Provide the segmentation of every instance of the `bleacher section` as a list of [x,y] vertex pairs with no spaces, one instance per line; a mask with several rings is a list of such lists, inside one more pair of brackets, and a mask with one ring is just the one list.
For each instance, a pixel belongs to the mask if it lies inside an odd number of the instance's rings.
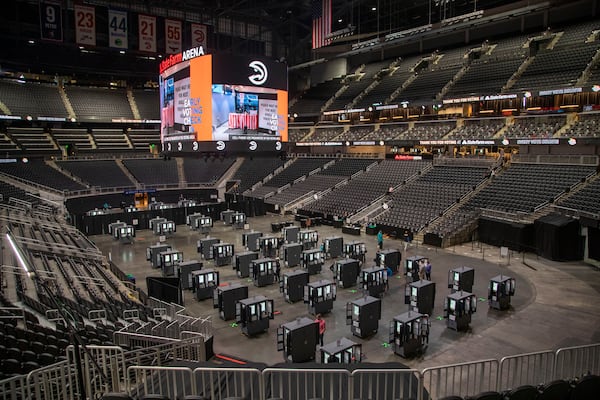
[[11,198],[14,198],[25,201],[34,205],[40,202],[38,199],[29,195],[26,191],[22,189],[8,183],[0,181],[0,193],[2,194],[2,198],[0,202],[7,204]]
[[80,160],[76,161],[56,161],[57,165],[62,168],[86,182],[91,186],[97,186],[106,188],[119,187],[134,187],[135,183],[131,181],[119,167],[114,160]]
[[143,90],[139,89],[132,90],[133,97],[138,109],[140,116],[141,120],[160,120],[160,100],[159,91],[156,89],[147,89]]
[[[0,101],[6,105],[10,111],[12,115],[19,116],[24,118],[28,116],[35,118],[42,116],[47,117],[53,117],[66,118],[68,115],[56,85],[36,83],[19,83],[12,81],[4,80],[0,80]],[[0,110],[1,115],[5,113]]]
[[514,123],[508,126],[503,135],[508,138],[551,138],[566,122],[565,116],[546,116],[544,117],[518,117],[514,119]]
[[0,152],[14,152],[19,150],[17,144],[8,137],[5,132],[0,132]]
[[331,98],[340,87],[341,78],[335,78],[312,87],[302,94],[301,98],[290,108],[290,113],[296,113],[300,116],[312,115],[316,115],[320,114],[321,109],[328,99]]
[[178,185],[179,181],[177,165],[176,160],[148,159],[124,159],[123,164],[138,181],[146,185]]
[[419,139],[432,140],[439,139],[448,134],[451,130],[455,128],[456,124],[453,120],[453,122],[415,122],[413,126],[409,129],[400,133],[394,139],[405,140],[410,140]]
[[589,137],[596,138],[600,137],[600,114],[596,113],[589,114],[581,113],[577,121],[565,131],[562,134],[563,137]]
[[18,128],[8,127],[7,133],[12,139],[13,142],[17,143],[22,150],[33,153],[39,152],[50,153],[57,153],[58,150],[52,141],[49,134],[40,128]]
[[596,178],[580,190],[558,203],[560,206],[577,211],[598,215],[600,214],[600,179]]
[[90,133],[85,129],[54,129],[51,131],[51,135],[58,144],[59,146],[63,147],[67,145],[71,146],[75,146],[78,151],[87,151],[92,150],[94,146],[92,141],[93,139]]
[[298,214],[318,214],[331,217],[335,216],[344,218],[354,214],[388,192],[390,187],[396,187],[431,164],[425,161],[405,161],[385,160],[368,171],[349,181],[347,185],[341,187],[299,210]]
[[312,135],[305,139],[304,141],[329,141],[333,139],[343,133],[344,127],[327,127],[325,128],[316,128]]
[[378,224],[403,230],[407,229],[413,232],[420,231],[434,219],[442,215],[445,210],[457,202],[477,185],[481,183],[489,172],[489,168],[481,167],[435,166],[430,171],[392,193],[387,203],[390,208],[373,220]]
[[114,150],[119,151],[130,150],[131,147],[124,132],[122,130],[114,129],[94,129],[92,133],[96,145],[99,150]]
[[65,91],[75,112],[77,119],[83,121],[111,121],[114,119],[134,119],[125,89],[115,89],[71,86],[66,86]]
[[352,126],[346,131],[337,137],[336,140],[349,141],[355,141],[359,140],[363,137],[373,132],[374,128],[373,124],[368,126]]
[[213,158],[207,160],[191,158],[184,158],[183,163],[186,183],[191,184],[200,183],[207,184],[215,183],[232,165],[237,159],[233,158],[217,159]]
[[361,140],[391,140],[402,135],[409,127],[409,124],[405,123],[401,123],[403,124],[380,125],[379,130],[375,131],[364,136]]
[[498,118],[496,119],[482,119],[464,120],[464,124],[456,129],[445,138],[447,139],[488,139],[493,137],[504,125],[504,118]]
[[21,162],[15,163],[0,163],[0,172],[31,182],[58,190],[63,191],[80,190],[85,188],[85,186],[69,178],[60,172],[48,165],[43,160],[35,159],[31,159],[26,163]]
[[263,179],[268,175],[284,165],[284,161],[277,158],[246,157],[231,179],[235,181],[239,181],[239,184],[233,190],[239,193],[242,193]]
[[136,129],[132,129],[127,131],[127,135],[134,148],[137,150],[149,150],[150,143],[159,146],[160,144],[160,134],[159,130],[147,129],[149,130]]

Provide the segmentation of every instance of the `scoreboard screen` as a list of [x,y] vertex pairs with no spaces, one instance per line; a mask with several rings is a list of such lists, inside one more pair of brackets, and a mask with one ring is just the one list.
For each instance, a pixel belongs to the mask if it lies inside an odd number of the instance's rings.
[[161,139],[163,152],[281,152],[288,139],[288,112],[287,65],[266,58],[224,54],[204,54],[201,47],[184,51],[180,54],[172,55],[160,63],[160,75]]

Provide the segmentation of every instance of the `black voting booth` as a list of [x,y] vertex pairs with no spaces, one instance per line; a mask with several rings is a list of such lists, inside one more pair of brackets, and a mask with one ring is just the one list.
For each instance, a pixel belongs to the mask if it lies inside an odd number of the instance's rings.
[[251,262],[259,258],[259,253],[255,251],[247,251],[235,254],[234,259],[234,268],[237,272],[237,276],[241,278],[247,278],[250,276],[250,272]]
[[360,270],[360,265],[358,260],[353,259],[349,258],[350,259],[344,259],[338,260],[332,265],[334,279],[338,285],[343,288],[348,288],[356,285],[359,276]]
[[175,271],[177,266],[183,261],[183,253],[175,249],[172,249],[159,253],[159,261],[163,276],[168,276],[175,275]]
[[274,318],[274,307],[273,300],[260,295],[249,298],[240,300],[236,304],[236,321],[241,327],[242,333],[248,336],[252,336],[268,330],[269,326],[269,320]]
[[409,311],[395,317],[390,323],[389,332],[389,343],[391,343],[395,354],[405,358],[412,357],[422,353],[426,347],[429,341],[430,322],[428,316],[422,314],[414,311]]
[[160,253],[171,250],[172,248],[171,246],[165,243],[159,243],[149,246],[146,250],[146,259],[150,261],[153,268],[159,268],[161,264]]
[[394,275],[398,272],[401,260],[401,254],[399,250],[393,249],[385,249],[377,251],[376,256],[376,263],[378,266],[387,268],[389,267]]
[[351,331],[353,335],[361,338],[365,338],[375,334],[378,330],[379,319],[381,318],[381,299],[369,296],[365,296],[365,297],[352,301],[346,304],[346,324],[351,326]]
[[282,277],[279,283],[280,285],[280,290],[284,295],[285,300],[290,303],[293,303],[298,301],[303,300],[304,294],[304,288],[309,282],[309,275],[307,271],[301,270],[295,270],[293,271],[285,272]]
[[300,227],[296,226],[286,226],[288,227],[283,227],[281,230],[284,243],[295,243],[299,242],[299,235]]
[[337,258],[342,256],[343,252],[343,237],[339,236],[334,236],[332,237],[328,237],[323,240],[323,244],[324,252],[327,258]]
[[298,238],[303,247],[303,250],[308,250],[313,249],[317,246],[318,240],[318,232],[315,230],[305,229],[307,230],[300,230],[298,234]]
[[355,259],[360,261],[362,265],[365,261],[367,252],[365,243],[360,241],[351,241],[343,244],[343,253],[346,257]]
[[245,214],[240,212],[235,212],[237,213],[231,214],[231,225],[236,229],[243,229],[246,222],[246,216]]
[[405,273],[408,283],[420,280],[419,279],[419,270],[420,264],[426,257],[418,255],[414,255],[416,256],[411,256],[406,258],[405,263]]
[[515,279],[505,275],[499,275],[491,278],[488,290],[488,303],[491,308],[502,310],[510,308],[511,297],[514,296],[516,283]]
[[215,289],[218,287],[220,282],[219,277],[219,272],[215,270],[211,269],[201,269],[203,270],[192,271],[192,278],[193,286],[192,288],[195,294],[196,299],[199,301],[206,299],[213,298]]
[[450,288],[452,293],[457,291],[461,291],[472,292],[474,281],[474,269],[469,267],[463,267],[465,266],[451,269],[448,274],[448,288]]
[[311,361],[315,361],[315,355],[319,334],[319,330],[318,323],[311,319],[303,317],[281,325],[277,331],[277,350],[282,351],[286,362],[298,363]]
[[240,300],[248,298],[248,285],[232,284],[230,285],[221,287],[217,287],[213,294],[213,307],[219,309],[219,317],[225,321],[234,319],[236,316],[236,303]]
[[259,250],[263,257],[276,257],[279,243],[279,239],[274,236],[263,236],[258,239],[259,241]]
[[302,248],[302,244],[298,243],[288,243],[283,245],[281,249],[282,251],[283,259],[286,267],[294,267],[300,265],[301,260]]
[[176,232],[176,226],[175,222],[171,221],[163,221],[165,222],[160,222],[155,225],[155,229],[154,231],[156,235],[171,235]]
[[584,239],[580,234],[580,225],[579,221],[572,218],[557,214],[549,214],[534,221],[535,239],[535,243],[537,254],[547,259],[558,261],[573,261],[583,259],[584,251]]
[[405,303],[409,305],[409,310],[418,312],[424,314],[431,315],[435,304],[435,283],[425,280],[420,280],[415,282],[412,282],[406,285],[405,299]]
[[118,238],[116,234],[116,230],[118,227],[125,226],[128,224],[126,222],[118,221],[117,221],[109,224],[108,225],[108,231],[111,236],[116,239]]
[[160,231],[159,226],[162,223],[167,221],[167,219],[162,217],[158,217],[153,218],[148,221],[149,227],[150,230],[155,234],[159,234]]
[[458,331],[462,331],[468,329],[471,319],[472,314],[476,312],[477,304],[477,299],[474,294],[464,291],[460,291],[449,294],[446,299],[445,310],[445,314],[448,328]]
[[320,249],[302,250],[301,259],[301,267],[307,270],[310,275],[314,275],[320,273],[321,271],[324,260],[324,256]]
[[348,364],[359,363],[362,359],[362,345],[354,342],[346,338],[340,338],[334,342],[326,344],[319,349],[321,354],[320,361],[323,364],[330,364],[334,363],[341,364]]
[[187,225],[193,230],[199,231],[200,233],[207,234],[209,233],[213,225],[213,221],[210,216],[206,216],[201,213],[195,213],[187,216]]
[[364,292],[370,296],[375,297],[381,297],[387,288],[388,282],[388,277],[387,272],[385,268],[381,267],[374,266],[369,268],[363,269],[360,276],[361,280],[361,288]]
[[203,258],[207,260],[213,258],[212,245],[220,243],[220,239],[210,237],[206,237],[201,239],[197,241],[197,252],[201,254]]
[[217,243],[212,245],[212,249],[213,259],[216,266],[222,266],[231,264],[234,253],[234,245],[229,243]]
[[225,224],[230,225],[232,220],[232,215],[236,213],[236,211],[228,209],[228,210],[221,211],[220,216],[220,218]]
[[245,248],[250,251],[254,251],[255,252],[259,250],[259,244],[258,239],[263,236],[262,232],[254,231],[250,231],[252,232],[246,232],[242,234],[242,243]]
[[184,305],[183,300],[183,296],[180,284],[180,278],[152,277],[147,277],[146,280],[148,293],[148,297],[152,297],[168,303],[173,303],[181,305]]
[[201,270],[203,265],[202,262],[195,260],[190,260],[179,263],[176,270],[177,275],[180,279],[181,283],[181,288],[184,290],[189,290],[193,288],[192,272],[195,271]]
[[121,243],[125,243],[128,244],[133,243],[135,235],[135,229],[136,228],[131,225],[123,225],[125,226],[120,226],[116,227],[114,231],[115,233],[115,238],[119,240]]
[[272,258],[261,258],[251,261],[250,269],[253,281],[255,286],[260,287],[266,286],[274,283],[274,277],[276,265],[276,260]]
[[335,283],[329,280],[321,280],[308,283],[304,288],[304,297],[303,295],[304,302],[308,304],[308,312],[313,315],[329,313],[333,308],[333,303],[336,298],[336,287]]

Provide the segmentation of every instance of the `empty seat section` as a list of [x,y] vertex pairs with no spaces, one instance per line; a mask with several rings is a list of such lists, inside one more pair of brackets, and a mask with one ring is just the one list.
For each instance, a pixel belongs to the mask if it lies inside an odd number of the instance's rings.
[[217,159],[217,158],[204,159],[184,158],[184,171],[187,184],[200,183],[211,184],[220,179],[223,174],[232,166],[235,161],[233,158]]
[[241,193],[250,188],[257,183],[262,180],[268,175],[284,165],[284,161],[278,158],[246,157],[243,162],[234,174],[232,180],[239,181],[238,185],[231,190]]
[[124,159],[123,163],[135,178],[140,182],[147,185],[176,185],[179,181],[176,160],[150,159]]
[[115,89],[92,87],[65,86],[65,91],[70,101],[78,120],[87,121],[111,121],[114,119],[133,119],[133,114],[131,110],[125,89]]
[[47,117],[68,118],[68,113],[64,105],[58,88],[56,85],[44,83],[19,83],[15,81],[4,80],[0,80],[0,101],[5,104],[10,111],[12,115],[24,117],[30,116],[36,118],[41,116]]
[[26,163],[21,162],[6,164],[0,164],[0,171],[13,176],[45,186],[60,190],[78,190],[85,189],[85,186],[69,178],[60,172],[48,165],[43,160],[35,159],[31,159]]
[[135,185],[125,174],[119,167],[114,160],[80,160],[76,161],[56,161],[57,165],[70,173],[78,177],[92,186],[107,187],[131,187]]

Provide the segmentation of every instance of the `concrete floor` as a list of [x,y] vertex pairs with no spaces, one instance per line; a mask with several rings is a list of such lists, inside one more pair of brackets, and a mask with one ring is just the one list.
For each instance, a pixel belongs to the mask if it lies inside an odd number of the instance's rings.
[[[369,338],[361,339],[352,335],[345,319],[346,303],[363,295],[355,289],[339,289],[332,313],[325,315],[327,325],[325,344],[345,337],[361,344],[365,362],[401,362],[413,368],[422,368],[524,353],[600,342],[600,308],[597,304],[600,292],[600,270],[582,263],[556,263],[527,253],[523,264],[522,254],[511,253],[510,258],[501,258],[499,248],[474,243],[443,249],[412,245],[402,257],[418,254],[429,257],[432,263],[432,279],[437,286],[429,345],[422,357],[406,360],[394,355],[391,347],[386,347],[389,323],[393,317],[406,311],[408,306],[404,304],[404,276],[400,274],[391,278],[389,292],[382,298],[382,316],[377,334]],[[283,361],[283,354],[276,349],[276,329],[280,324],[292,321],[299,316],[314,317],[308,314],[307,305],[301,302],[290,304],[285,302],[277,284],[259,288],[250,281],[238,278],[230,265],[219,267],[221,283],[238,282],[248,285],[250,296],[263,295],[274,300],[276,310],[280,312],[270,323],[269,331],[250,339],[242,334],[240,327],[231,326],[233,321],[221,321],[210,299],[199,302],[194,299],[191,292],[185,292],[185,306],[191,316],[212,316],[215,335],[214,352],[271,365]],[[447,284],[448,269],[466,265],[475,269],[475,283],[473,292],[481,299],[468,332],[457,332],[446,328],[446,320],[437,318],[443,315],[443,302],[449,291]],[[140,287],[146,291],[145,276],[161,276],[160,270],[152,269],[145,257],[146,248],[159,240],[149,231],[138,231],[135,244],[120,244],[108,235],[94,236],[90,239],[125,272],[135,276]],[[489,309],[487,303],[487,288],[490,278],[501,273],[516,278],[517,286],[511,309],[503,312]],[[184,226],[178,226],[178,232],[166,241],[175,248],[184,252],[184,260],[201,259],[196,250],[196,241],[204,236]],[[376,237],[363,234],[359,237],[342,234],[340,229],[327,226],[318,226],[320,238],[337,235],[344,235],[344,241],[363,240],[368,249],[366,266],[371,266],[376,250]],[[243,230],[235,230],[217,220],[210,235],[235,245],[236,252],[243,251],[242,240]],[[249,219],[250,228],[265,233],[271,233],[271,223],[292,218],[282,216],[268,215]],[[320,275],[311,276],[311,282],[320,279],[333,279],[329,267],[333,260],[327,260]],[[403,248],[403,242],[395,240],[384,240],[384,248]],[[215,268],[212,261],[204,260],[204,267]]]

